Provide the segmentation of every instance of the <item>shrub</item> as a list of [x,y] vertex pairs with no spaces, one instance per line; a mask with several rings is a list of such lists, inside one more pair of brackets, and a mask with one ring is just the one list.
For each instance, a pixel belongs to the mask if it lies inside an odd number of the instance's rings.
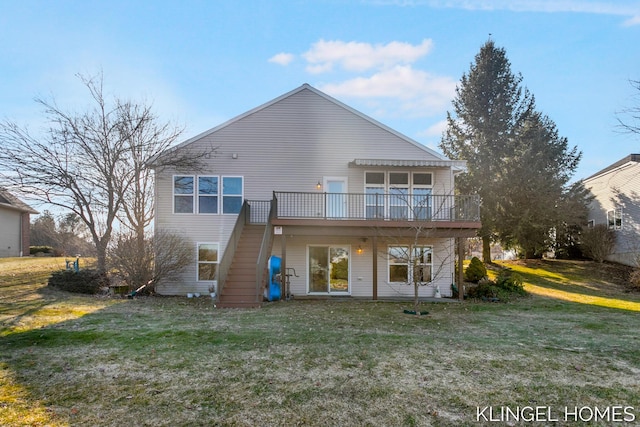
[[48,281],[48,286],[54,287],[64,291],[87,294],[95,294],[100,292],[101,288],[108,287],[109,283],[108,279],[105,274],[100,274],[97,270],[91,269],[85,269],[77,272],[70,270],[62,270],[53,273]]
[[585,230],[584,230],[581,237],[581,241],[583,252],[586,256],[597,262],[602,263],[606,257],[611,253],[615,244],[615,234],[613,230],[609,229],[607,225],[603,224],[599,224]]
[[522,278],[508,269],[500,270],[495,282],[485,278],[479,281],[478,285],[469,290],[468,295],[473,298],[506,301],[508,301],[514,297],[523,296],[528,295],[524,288]]
[[30,254],[33,255],[40,253],[45,254],[52,254],[54,250],[53,247],[49,246],[30,246],[29,251],[30,249]]
[[629,286],[632,290],[636,291],[640,291],[640,269],[636,268],[630,273],[629,280]]
[[470,282],[477,283],[483,278],[487,276],[487,271],[484,265],[480,259],[474,256],[471,260],[469,265],[465,271],[465,280]]
[[188,266],[193,265],[194,259],[193,244],[183,236],[159,229],[154,235],[146,236],[143,242],[139,241],[135,235],[130,233],[119,234],[109,249],[109,265],[113,274],[127,284],[130,290],[135,290],[145,285],[144,289],[139,292],[143,294],[150,294],[154,292],[156,282],[173,279]]
[[522,277],[517,274],[512,272],[508,269],[503,269],[505,270],[501,270],[497,277],[495,282],[497,287],[511,294],[516,294],[521,296],[525,296],[527,294],[524,288]]
[[493,281],[487,279],[483,279],[479,281],[477,286],[471,287],[468,291],[468,296],[472,298],[484,299],[488,299],[499,298],[499,290]]

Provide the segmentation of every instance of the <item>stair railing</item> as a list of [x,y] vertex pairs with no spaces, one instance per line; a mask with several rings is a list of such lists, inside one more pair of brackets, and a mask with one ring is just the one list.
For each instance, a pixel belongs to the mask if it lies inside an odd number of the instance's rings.
[[249,215],[249,206],[247,201],[245,200],[238,215],[237,219],[222,257],[218,265],[217,278],[217,286],[216,301],[219,302],[232,262],[246,222],[247,215]]
[[270,202],[270,207],[268,219],[265,228],[258,258],[256,264],[256,292],[257,302],[261,302],[262,292],[266,284],[267,268],[268,259],[270,255],[273,241],[273,227],[272,220],[276,217],[277,211],[277,201],[274,197]]

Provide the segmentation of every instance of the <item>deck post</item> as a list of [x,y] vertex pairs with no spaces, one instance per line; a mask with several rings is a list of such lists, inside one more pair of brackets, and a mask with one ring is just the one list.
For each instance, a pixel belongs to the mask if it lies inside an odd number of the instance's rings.
[[457,250],[458,266],[457,271],[458,275],[457,279],[458,287],[458,293],[459,293],[458,297],[460,301],[464,301],[464,249],[466,238],[460,237],[456,240],[458,240]]
[[281,299],[286,300],[287,296],[285,295],[287,291],[286,286],[287,278],[286,273],[287,275],[286,264],[286,235],[283,230],[281,237],[281,286],[280,284],[281,290]]
[[377,251],[377,237],[375,234],[372,238],[372,283],[372,288],[373,286],[372,293],[373,291],[372,299],[377,301],[378,295],[378,280]]

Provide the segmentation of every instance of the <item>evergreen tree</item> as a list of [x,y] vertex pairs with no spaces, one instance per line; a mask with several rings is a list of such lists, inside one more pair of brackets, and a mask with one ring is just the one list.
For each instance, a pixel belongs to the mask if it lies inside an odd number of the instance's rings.
[[447,112],[447,128],[443,136],[440,147],[449,158],[467,160],[468,169],[467,173],[457,178],[456,184],[461,193],[470,194],[479,194],[482,200],[481,211],[482,228],[479,233],[483,241],[483,261],[490,262],[490,242],[495,237],[496,219],[501,194],[506,184],[505,162],[512,157],[514,136],[519,125],[534,110],[534,97],[525,89],[521,88],[522,76],[513,74],[504,49],[497,48],[490,39],[480,50],[470,68],[468,74],[463,74],[453,102],[455,116]]
[[536,109],[534,97],[527,89],[521,87],[522,77],[512,73],[504,49],[496,47],[491,39],[481,49],[468,74],[463,76],[453,103],[455,115],[447,114],[448,125],[441,143],[441,148],[449,157],[468,160],[468,172],[457,180],[459,191],[466,193],[478,193],[482,200],[481,214],[484,262],[490,262],[489,246],[492,239],[498,240],[509,247],[518,247],[526,257],[540,256],[553,245],[558,224],[575,224],[577,216],[565,211],[564,207],[576,203],[576,196],[568,190],[568,182],[576,168],[581,156],[576,147],[569,149],[567,139],[559,136],[555,123]]

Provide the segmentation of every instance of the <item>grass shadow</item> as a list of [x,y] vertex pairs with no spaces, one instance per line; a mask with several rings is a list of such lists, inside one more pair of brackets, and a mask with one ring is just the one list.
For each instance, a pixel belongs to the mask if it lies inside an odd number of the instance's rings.
[[571,302],[632,311],[640,311],[640,295],[629,292],[624,283],[629,272],[626,267],[582,261],[548,260],[523,260],[525,261],[502,262],[498,263],[503,267],[509,268],[520,275],[525,283],[525,289],[534,295]]

